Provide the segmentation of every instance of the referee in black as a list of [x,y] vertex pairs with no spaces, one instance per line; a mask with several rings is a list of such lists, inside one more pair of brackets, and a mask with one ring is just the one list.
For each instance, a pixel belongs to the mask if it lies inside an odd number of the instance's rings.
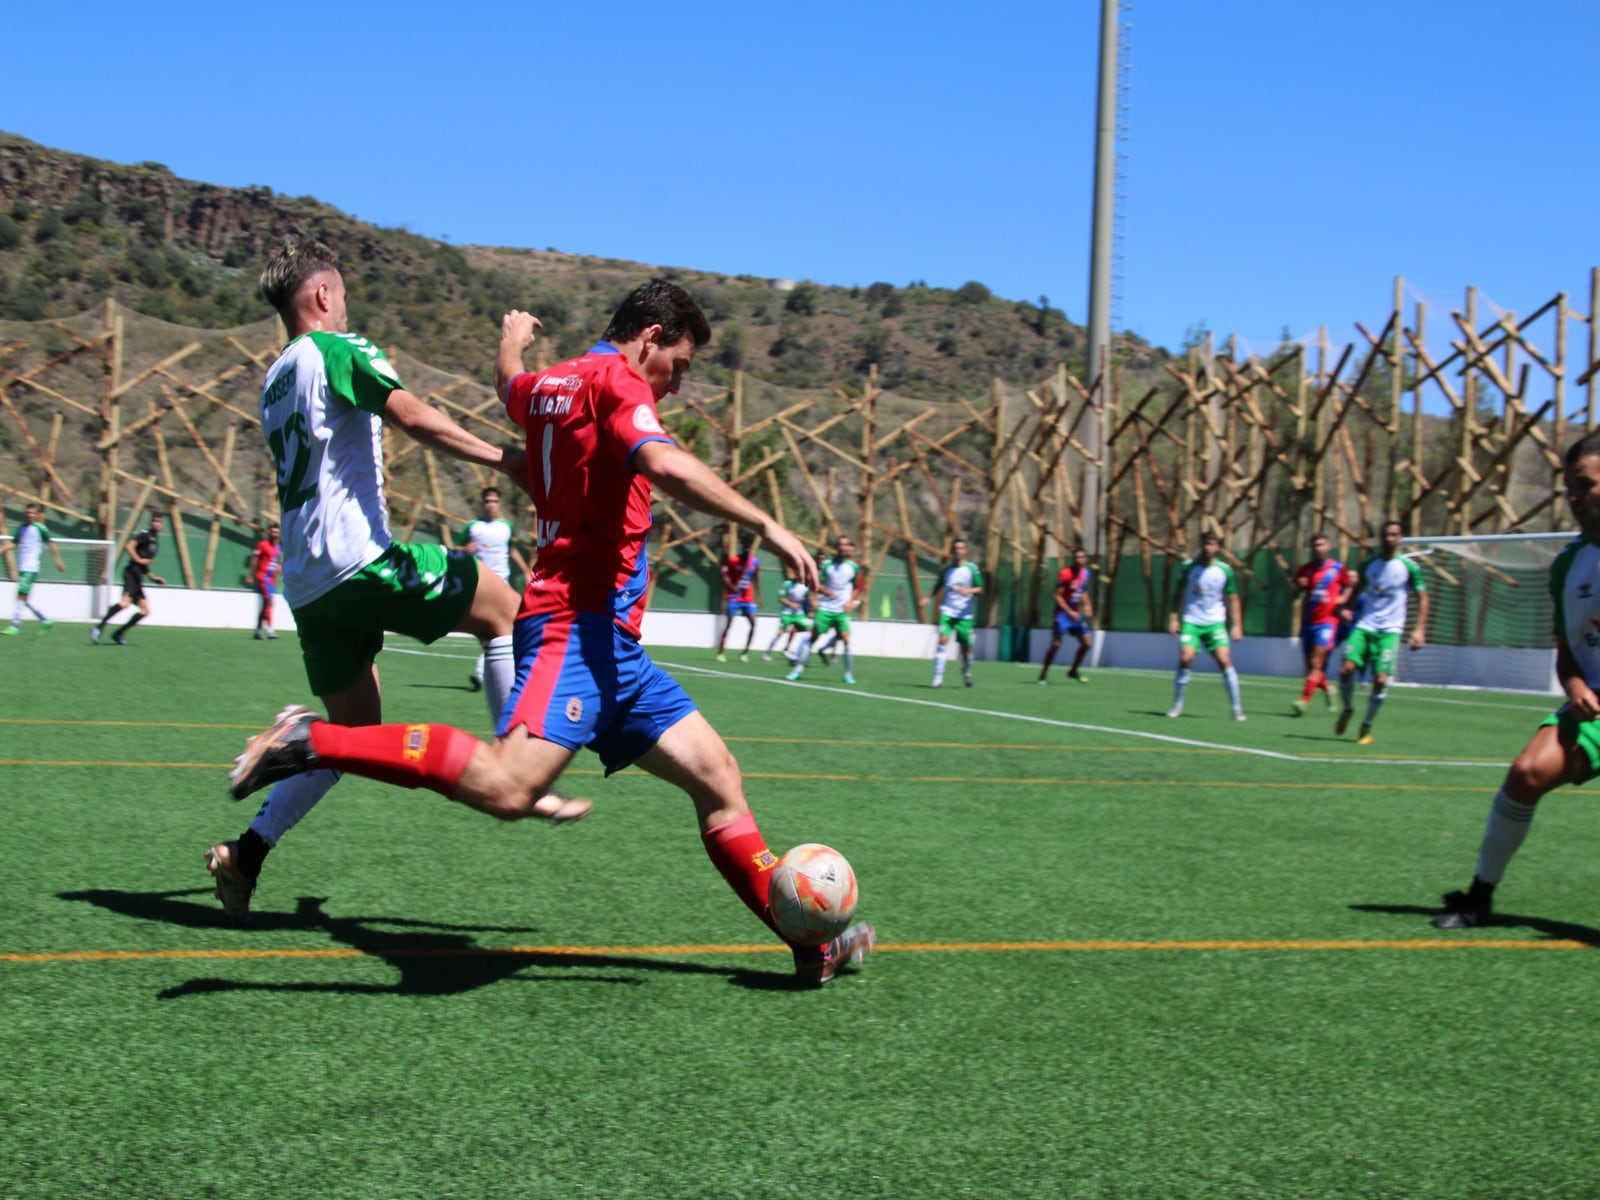
[[134,534],[125,545],[129,560],[123,572],[123,592],[120,600],[113,604],[90,634],[91,642],[98,644],[106,624],[114,615],[130,605],[137,605],[138,612],[113,635],[112,641],[121,647],[126,645],[125,637],[128,631],[149,615],[149,605],[143,586],[145,578],[158,585],[166,585],[166,579],[151,572],[151,566],[158,552],[159,538],[163,523],[163,515],[157,513],[151,515],[149,527]]

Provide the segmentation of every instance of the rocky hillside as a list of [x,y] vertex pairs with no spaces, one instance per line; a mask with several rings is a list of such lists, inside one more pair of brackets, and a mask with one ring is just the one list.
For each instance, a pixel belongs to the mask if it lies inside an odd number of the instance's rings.
[[[677,279],[702,302],[718,331],[701,376],[716,379],[736,369],[787,387],[849,386],[875,361],[884,387],[933,400],[982,394],[994,376],[1026,386],[1050,374],[1060,361],[1080,371],[1084,333],[1048,304],[1000,299],[977,280],[955,290],[881,282],[865,288],[842,288],[534,250],[457,246],[359,221],[313,198],[281,196],[268,188],[229,188],[179,179],[159,163],[116,164],[73,155],[0,132],[0,319],[32,320],[74,314],[112,297],[139,311],[181,324],[223,328],[261,319],[268,312],[254,292],[265,248],[287,232],[311,232],[337,246],[348,265],[353,327],[448,370],[484,378],[500,314],[513,305],[539,313],[558,353],[577,352],[600,332],[613,306],[632,286],[653,274]],[[1133,367],[1158,367],[1167,354],[1131,337],[1118,350]]]

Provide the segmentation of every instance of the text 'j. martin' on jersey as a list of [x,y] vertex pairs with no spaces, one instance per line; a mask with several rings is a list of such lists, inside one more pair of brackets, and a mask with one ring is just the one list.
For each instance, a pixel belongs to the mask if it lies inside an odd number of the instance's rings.
[[661,428],[651,388],[609,343],[600,343],[584,355],[535,374],[518,374],[507,386],[507,413],[525,432],[530,491],[537,511],[538,555],[522,599],[519,616],[559,613],[610,612],[621,629],[637,640],[649,576],[645,542],[650,525],[651,483],[632,468],[635,451],[647,441],[672,441]]
[[382,417],[389,394],[403,386],[380,349],[364,338],[352,334],[311,331],[292,340],[268,370],[260,402],[261,425],[276,465],[281,531],[283,592],[292,607],[312,602],[380,557],[391,543],[383,486]]
[[1600,545],[1581,536],[1564,548],[1551,567],[1549,584],[1554,606],[1554,634],[1567,644],[1577,663],[1585,681],[1593,689],[1600,689]]

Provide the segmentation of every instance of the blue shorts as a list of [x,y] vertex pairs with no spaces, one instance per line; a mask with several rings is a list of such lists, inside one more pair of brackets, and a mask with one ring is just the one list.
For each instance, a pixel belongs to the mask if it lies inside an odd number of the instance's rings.
[[650,660],[638,642],[622,634],[609,613],[543,615],[519,618],[514,625],[515,681],[496,731],[499,737],[521,724],[533,735],[574,750],[585,746],[599,754],[608,775],[625,768],[656,744],[662,734],[697,708],[675,680]]
[[1091,635],[1092,627],[1089,623],[1079,620],[1074,620],[1066,613],[1057,608],[1053,625],[1053,633],[1055,637],[1069,636],[1084,637]]
[[1303,626],[1300,640],[1303,653],[1309,653],[1314,649],[1331,649],[1343,640],[1339,635],[1339,626],[1335,623],[1320,623]]
[[747,601],[728,601],[726,607],[726,615],[730,617],[743,615],[752,619],[758,615],[758,607],[756,603]]

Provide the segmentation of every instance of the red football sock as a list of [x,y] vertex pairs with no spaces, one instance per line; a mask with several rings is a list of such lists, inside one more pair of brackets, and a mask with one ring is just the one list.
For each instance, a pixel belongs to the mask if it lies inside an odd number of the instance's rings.
[[774,928],[768,908],[768,896],[772,869],[777,865],[778,857],[770,851],[751,812],[732,821],[703,832],[702,839],[709,857],[741,900],[770,928]]
[[318,767],[329,767],[408,788],[426,787],[449,798],[481,742],[461,730],[445,725],[389,725],[350,727],[317,721],[311,725],[310,736]]
[[1318,671],[1313,671],[1306,676],[1301,698],[1302,702],[1309,701],[1313,694],[1320,689],[1326,690],[1325,674]]

